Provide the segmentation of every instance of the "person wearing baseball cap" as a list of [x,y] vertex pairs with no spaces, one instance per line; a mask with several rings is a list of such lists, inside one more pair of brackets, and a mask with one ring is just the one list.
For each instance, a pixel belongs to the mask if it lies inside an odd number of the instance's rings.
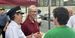
[[15,7],[9,10],[7,14],[10,18],[11,21],[10,22],[8,26],[7,26],[5,38],[26,38],[26,37],[23,32],[22,32],[20,23],[22,22],[22,14],[25,14],[21,12],[21,10],[20,6],[16,6],[18,7]]

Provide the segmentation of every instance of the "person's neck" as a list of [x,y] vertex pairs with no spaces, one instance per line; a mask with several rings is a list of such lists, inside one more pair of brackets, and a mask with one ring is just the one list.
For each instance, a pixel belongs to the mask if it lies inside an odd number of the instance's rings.
[[65,25],[62,25],[58,24],[58,25],[55,26],[57,27],[61,27]]
[[30,19],[33,24],[34,22],[34,17],[33,19],[30,15],[29,18]]

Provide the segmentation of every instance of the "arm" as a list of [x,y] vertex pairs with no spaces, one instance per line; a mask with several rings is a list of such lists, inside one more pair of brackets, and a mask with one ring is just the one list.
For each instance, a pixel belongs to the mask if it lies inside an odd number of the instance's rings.
[[26,38],[26,37],[20,28],[19,30],[18,28],[17,32],[17,36],[18,34],[19,38]]
[[38,32],[32,35],[36,38],[42,38],[42,33],[40,32]]
[[28,35],[30,36],[25,36],[28,38],[32,38],[32,35]]
[[[52,33],[54,31],[50,30],[44,34],[44,38],[55,38],[54,34]],[[52,32],[51,31],[52,31]]]
[[46,33],[44,36],[44,38],[51,38],[50,35],[51,34]]
[[40,33],[36,33],[34,34],[32,34],[25,37],[29,38],[42,38],[42,34]]
[[14,30],[10,28],[9,27],[6,31],[6,36],[5,34],[6,38],[18,38],[18,36],[15,30],[14,28]]
[[4,31],[6,31],[7,27],[9,24],[10,19],[9,16],[6,16],[6,24],[3,30]]
[[4,31],[6,31],[7,27],[9,23],[10,22],[7,22],[3,30]]

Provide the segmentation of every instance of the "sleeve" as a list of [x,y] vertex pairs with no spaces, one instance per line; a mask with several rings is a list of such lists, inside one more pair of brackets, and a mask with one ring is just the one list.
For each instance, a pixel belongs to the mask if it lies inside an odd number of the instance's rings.
[[72,28],[73,24],[73,17],[70,17],[70,18],[67,23],[67,26],[71,28]]
[[6,36],[6,38],[18,38],[18,36],[16,32],[18,32],[14,29],[15,30],[11,29],[7,29]]
[[18,34],[19,38],[26,38],[26,37],[20,28],[18,31]]

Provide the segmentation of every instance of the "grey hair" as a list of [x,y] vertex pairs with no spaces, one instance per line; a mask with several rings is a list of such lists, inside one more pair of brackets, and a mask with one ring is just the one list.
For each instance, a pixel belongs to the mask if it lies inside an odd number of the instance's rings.
[[35,5],[31,5],[28,7],[28,11],[29,13],[32,9],[37,8]]

